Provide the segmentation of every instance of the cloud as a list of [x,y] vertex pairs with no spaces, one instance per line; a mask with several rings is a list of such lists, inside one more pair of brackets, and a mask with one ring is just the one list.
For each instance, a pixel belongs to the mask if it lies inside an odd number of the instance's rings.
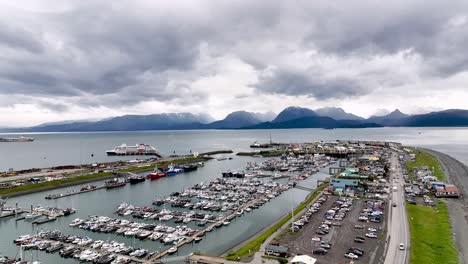
[[253,86],[265,93],[277,93],[296,96],[299,95],[306,95],[320,100],[324,100],[332,98],[344,98],[366,94],[368,88],[362,86],[353,79],[342,78],[324,79],[319,74],[309,71],[300,72],[281,69],[277,69],[273,70],[267,70],[260,76],[258,84]]
[[[27,103],[48,111],[69,112],[84,108],[83,114],[93,113],[92,109],[106,108],[108,113],[138,112],[193,111],[216,111],[215,117],[221,117],[234,110],[277,111],[286,104],[342,104],[343,99],[359,102],[384,94],[389,101],[404,92],[417,104],[426,104],[418,95],[443,91],[459,92],[466,82],[465,76],[468,69],[468,53],[464,52],[468,44],[468,2],[461,0],[446,2],[416,0],[411,2],[399,0],[384,3],[354,0],[338,3],[327,1],[196,1],[63,1],[45,0],[27,4],[0,0],[0,99],[11,97],[31,98]],[[435,107],[447,108],[450,102],[439,102]],[[356,109],[361,114],[371,114],[374,110]],[[376,101],[374,109],[385,108],[383,103]],[[19,102],[0,102],[0,106],[23,103]],[[459,103],[468,98],[451,97]],[[275,101],[274,105],[259,100]]]

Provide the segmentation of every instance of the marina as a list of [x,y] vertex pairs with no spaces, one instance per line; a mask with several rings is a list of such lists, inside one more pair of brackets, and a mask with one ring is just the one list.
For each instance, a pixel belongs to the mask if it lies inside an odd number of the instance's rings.
[[[186,197],[184,191],[189,192],[193,187],[202,186],[205,188],[209,186],[215,187],[224,181],[231,182],[243,181],[250,182],[262,182],[258,179],[254,179],[246,178],[242,179],[230,178],[222,178],[222,172],[229,168],[228,164],[234,172],[234,168],[246,168],[249,158],[238,158],[228,163],[208,162],[200,169],[192,171],[188,174],[181,174],[171,177],[164,177],[156,182],[148,181],[137,184],[123,186],[114,192],[107,192],[103,189],[86,193],[76,200],[73,195],[57,200],[49,200],[52,201],[60,201],[60,204],[74,204],[80,213],[74,218],[79,218],[83,220],[87,220],[89,215],[94,215],[96,211],[90,203],[91,207],[83,207],[86,200],[98,198],[105,201],[112,197],[118,197],[122,195],[125,197],[114,199],[115,202],[112,210],[102,216],[118,219],[110,215],[115,215],[116,209],[123,203],[131,204],[132,199],[127,196],[131,193],[147,194],[146,200],[154,211],[154,213],[164,211],[164,206],[168,206],[178,210],[169,210],[174,216],[166,221],[162,219],[140,218],[141,211],[136,210],[132,213],[125,216],[122,215],[122,219],[134,222],[127,217],[142,219],[141,223],[146,225],[151,224],[156,226],[163,225],[174,228],[178,226],[186,226],[191,229],[197,231],[174,244],[166,244],[159,239],[153,240],[159,234],[150,234],[144,240],[134,236],[119,235],[114,232],[96,232],[86,231],[92,239],[101,240],[111,239],[121,242],[129,243],[141,248],[145,248],[150,251],[157,252],[153,257],[163,258],[166,256],[174,254],[187,254],[194,251],[195,248],[211,248],[220,254],[223,248],[213,242],[220,241],[217,237],[221,234],[235,237],[239,235],[238,229],[240,222],[235,219],[241,217],[243,222],[262,223],[254,219],[262,215],[267,215],[271,213],[270,208],[281,208],[280,203],[283,207],[291,202],[289,197],[281,195],[274,199],[269,198],[269,202],[264,202],[256,201],[251,203],[247,202],[238,207],[233,207],[229,210],[223,211],[215,211],[216,206],[207,210],[195,208],[191,210],[187,208],[174,206],[170,204],[155,205],[151,206],[151,204],[162,197],[174,199],[175,198],[185,198],[197,201],[198,197]],[[52,229],[57,229],[70,234],[82,234],[83,230],[77,226],[69,226],[74,222],[69,220],[65,222],[61,221],[55,221],[44,223],[45,228]],[[291,190],[285,178],[283,183],[275,183],[270,180],[266,180],[272,184],[277,185],[281,184],[289,191],[297,192],[294,198],[295,203],[299,203],[308,192],[297,190]],[[38,258],[47,259],[53,256],[40,254]],[[151,191],[155,186],[159,190],[158,195]],[[208,214],[206,221],[198,219],[203,213],[203,218]],[[137,204],[141,202],[141,197],[136,200],[132,204]],[[167,188],[168,184],[171,186],[181,186],[178,188]],[[149,233],[144,233],[139,236],[143,238]],[[311,184],[315,184],[316,180],[311,178]],[[191,217],[190,221],[184,220],[187,216]],[[246,229],[244,236],[251,232]],[[195,211],[194,215],[190,216],[190,211]],[[55,191],[61,193],[67,193],[62,190]],[[142,173],[141,176],[146,176],[148,173]],[[175,196],[178,192],[183,196]],[[20,225],[23,221],[17,221]],[[75,230],[82,230],[81,232],[73,231]],[[233,232],[238,234],[233,236]],[[62,259],[67,261],[72,259]],[[82,187],[89,186],[84,184]],[[102,183],[95,186],[101,186]],[[176,185],[175,182],[181,182]],[[152,238],[147,238],[152,235]]]

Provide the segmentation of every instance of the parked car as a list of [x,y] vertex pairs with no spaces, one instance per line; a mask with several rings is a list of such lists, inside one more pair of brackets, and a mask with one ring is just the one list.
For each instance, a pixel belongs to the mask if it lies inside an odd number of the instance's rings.
[[352,253],[358,256],[363,256],[364,252],[356,249],[355,250],[351,250],[351,248],[348,252],[348,253]]
[[353,253],[347,253],[346,252],[345,257],[348,258],[355,260],[359,258],[358,256]]
[[377,238],[377,235],[374,233],[368,233],[367,232],[366,237],[373,238]]
[[321,242],[320,245],[322,248],[329,249],[331,248],[331,244],[326,242]]
[[405,250],[405,245],[402,243],[400,243],[399,248],[401,250]]
[[328,251],[327,250],[322,248],[319,248],[315,250],[314,249],[313,254],[323,255],[327,254]]

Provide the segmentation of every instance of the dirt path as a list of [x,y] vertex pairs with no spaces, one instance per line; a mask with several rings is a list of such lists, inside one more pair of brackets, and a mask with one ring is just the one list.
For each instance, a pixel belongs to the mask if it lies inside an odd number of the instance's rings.
[[468,167],[459,161],[443,153],[428,149],[422,149],[434,155],[438,158],[444,169],[449,182],[456,185],[460,189],[461,197],[458,199],[446,199],[448,206],[452,226],[452,230],[459,255],[460,264],[468,264],[468,189]]

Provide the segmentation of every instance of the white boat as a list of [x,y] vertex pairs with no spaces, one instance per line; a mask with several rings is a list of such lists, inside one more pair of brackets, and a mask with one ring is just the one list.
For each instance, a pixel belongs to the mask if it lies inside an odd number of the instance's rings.
[[69,226],[74,227],[82,224],[83,222],[84,224],[84,220],[77,218],[73,220],[72,223],[69,224]]
[[175,246],[168,249],[168,254],[173,254],[177,252],[178,250],[179,249]]

